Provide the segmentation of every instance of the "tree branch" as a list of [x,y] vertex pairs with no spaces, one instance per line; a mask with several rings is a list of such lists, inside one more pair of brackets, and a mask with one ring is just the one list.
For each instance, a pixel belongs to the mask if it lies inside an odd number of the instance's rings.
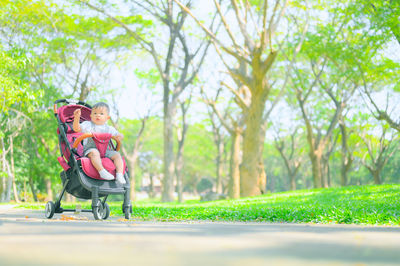
[[244,61],[249,62],[249,60],[247,60],[243,54],[237,51],[233,51],[233,50],[227,47],[216,37],[214,33],[213,33],[202,23],[198,20],[190,10],[190,9],[185,6],[178,0],[172,0],[180,6],[182,10],[189,14],[208,36],[212,39],[214,43],[221,47],[221,49],[222,49],[230,55],[234,57],[239,61]]

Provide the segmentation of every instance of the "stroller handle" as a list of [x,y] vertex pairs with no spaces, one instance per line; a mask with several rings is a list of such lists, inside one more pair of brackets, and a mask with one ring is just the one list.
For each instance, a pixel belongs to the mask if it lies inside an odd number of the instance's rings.
[[[72,148],[76,149],[81,141],[87,138],[92,137],[93,137],[93,134],[91,133],[85,133],[81,135],[74,141],[74,142],[72,146]],[[116,152],[120,150],[121,142],[114,136],[110,137],[117,142]]]

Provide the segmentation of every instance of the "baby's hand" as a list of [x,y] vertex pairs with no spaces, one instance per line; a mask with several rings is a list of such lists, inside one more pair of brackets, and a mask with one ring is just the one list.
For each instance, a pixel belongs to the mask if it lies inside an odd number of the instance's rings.
[[124,140],[123,139],[123,135],[121,134],[119,134],[115,136],[116,139],[120,141]]
[[80,118],[81,114],[81,109],[76,109],[73,114],[75,116],[73,117]]

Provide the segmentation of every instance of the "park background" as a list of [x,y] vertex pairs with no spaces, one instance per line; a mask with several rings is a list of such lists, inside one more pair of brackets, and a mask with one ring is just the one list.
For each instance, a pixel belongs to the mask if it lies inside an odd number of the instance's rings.
[[77,99],[93,104],[100,100],[108,102],[112,109],[112,124],[125,135],[122,151],[127,161],[132,181],[132,198],[145,194],[165,202],[191,199],[212,190],[215,200],[224,194],[231,199],[290,190],[399,183],[399,143],[398,104],[400,49],[399,3],[395,1],[372,2],[367,0],[347,1],[177,1],[50,1],[0,0],[0,78],[1,89],[0,140],[0,202],[41,201],[54,199],[61,188],[57,126],[53,111],[53,101],[62,98]]

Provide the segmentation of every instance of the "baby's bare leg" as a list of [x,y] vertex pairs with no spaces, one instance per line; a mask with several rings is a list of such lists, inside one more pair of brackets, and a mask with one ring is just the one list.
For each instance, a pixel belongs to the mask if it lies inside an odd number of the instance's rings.
[[123,161],[121,155],[118,153],[115,154],[115,155],[110,158],[113,160],[113,161],[116,168],[116,172],[119,173],[123,173]]
[[116,180],[118,183],[125,184],[126,182],[126,181],[123,175],[123,161],[121,155],[118,153],[117,153],[110,158],[113,160],[113,161],[116,168]]
[[93,165],[96,169],[96,170],[100,172],[100,171],[104,169],[103,165],[101,160],[99,151],[95,150],[93,150],[87,155],[90,159]]
[[93,165],[99,173],[101,178],[105,179],[106,180],[113,180],[114,178],[114,176],[110,173],[103,167],[99,151],[97,150],[92,150],[88,155]]

